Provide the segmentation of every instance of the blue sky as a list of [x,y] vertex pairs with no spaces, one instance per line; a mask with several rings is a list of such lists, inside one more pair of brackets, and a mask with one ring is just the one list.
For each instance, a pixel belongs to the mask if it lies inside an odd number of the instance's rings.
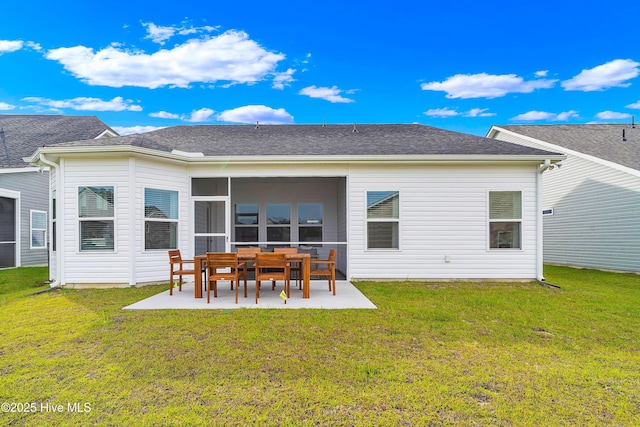
[[187,0],[169,3],[141,0],[99,2],[62,0],[57,2],[7,2],[0,13],[0,114],[41,114],[96,115],[122,134],[184,124],[291,123],[301,124],[418,123],[483,136],[493,124],[630,123],[633,115],[640,121],[640,48],[637,30],[640,2],[563,1],[468,1],[446,2],[396,0],[392,2],[329,0],[318,2],[293,1],[267,2],[207,2]]

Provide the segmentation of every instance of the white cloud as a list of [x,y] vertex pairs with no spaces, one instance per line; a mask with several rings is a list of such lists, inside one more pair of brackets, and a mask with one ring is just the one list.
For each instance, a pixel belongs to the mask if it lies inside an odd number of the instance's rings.
[[95,52],[92,48],[83,46],[65,47],[47,51],[46,58],[60,62],[67,70],[87,84],[114,87],[133,86],[153,89],[166,86],[186,88],[193,82],[211,83],[222,81],[251,84],[263,80],[268,76],[274,74],[277,63],[285,58],[284,54],[268,52],[244,32],[231,30],[217,36],[189,40],[168,50],[163,49],[151,54],[135,51],[129,51],[114,45]]
[[250,124],[258,122],[264,124],[289,124],[293,123],[294,118],[287,112],[283,108],[275,109],[262,105],[250,105],[224,111],[217,115],[217,120],[226,122]]
[[599,91],[613,87],[627,87],[631,84],[625,81],[635,78],[640,74],[640,63],[627,59],[617,59],[584,71],[568,80],[562,82],[561,85],[568,91],[582,91],[586,92],[593,91]]
[[215,30],[219,27],[204,26],[202,27],[184,26],[160,26],[150,22],[141,24],[147,29],[147,35],[144,39],[149,39],[156,43],[163,45],[165,42],[176,34],[183,35],[188,35],[203,32],[210,32]]
[[27,97],[22,100],[57,109],[71,109],[81,111],[142,111],[142,107],[138,105],[133,105],[133,100],[125,100],[121,97],[116,97],[111,100],[106,101],[96,98],[81,97],[65,100],[54,100],[38,97]]
[[297,70],[289,68],[286,72],[278,73],[274,73],[274,77],[273,81],[272,88],[282,90],[285,86],[289,86],[295,80],[292,76]]
[[622,113],[610,111],[604,111],[596,114],[596,118],[602,120],[608,120],[627,119],[631,117],[631,115],[626,113]]
[[163,127],[149,126],[138,126],[126,127],[112,126],[112,128],[122,136],[126,135],[143,133],[152,131],[164,128]]
[[189,122],[204,122],[209,121],[215,112],[214,110],[207,108],[203,108],[201,109],[192,111],[190,116],[181,116],[182,120]]
[[526,113],[520,114],[510,119],[510,120],[515,121],[536,121],[540,120],[553,121],[567,121],[571,118],[578,117],[577,111],[571,110],[566,112],[562,112],[558,114],[554,113],[533,110]]
[[489,110],[488,108],[481,109],[479,108],[475,108],[468,111],[468,112],[463,115],[466,117],[489,117],[496,116],[496,113],[491,113],[485,112]]
[[423,114],[430,117],[440,117],[438,118],[453,117],[461,115],[457,111],[449,109],[448,107],[447,107],[444,108],[430,109],[424,112]]
[[18,40],[19,41],[0,40],[0,56],[4,53],[8,53],[16,51],[22,49],[22,48],[24,44],[23,42]]
[[158,111],[160,112],[150,113],[149,116],[152,117],[166,119],[177,119],[181,117],[177,114],[170,113],[165,111]]
[[625,108],[638,109],[640,109],[640,100],[636,102],[625,106]]
[[578,112],[574,110],[569,110],[571,111],[563,112],[559,113],[554,120],[557,121],[567,121],[571,119],[571,118],[575,118],[579,117]]
[[473,98],[488,98],[490,99],[505,96],[509,93],[528,93],[532,92],[536,89],[549,88],[553,86],[557,80],[536,80],[526,81],[521,77],[514,74],[504,75],[491,75],[484,73],[470,75],[466,74],[458,74],[451,77],[442,82],[437,82],[423,83],[421,86],[422,90],[443,91],[447,93],[446,98],[460,98],[464,99]]
[[0,110],[5,111],[11,110],[15,108],[15,106],[4,102],[0,102]]
[[[332,103],[351,103],[356,101],[339,95],[344,91],[339,89],[335,85],[330,88],[328,87],[317,87],[314,85],[306,87],[299,91],[299,94],[308,96],[312,98],[317,98],[326,100]],[[351,91],[347,91],[347,93],[352,93]]]
[[467,117],[491,117],[497,115],[494,113],[487,113],[488,109],[474,108],[468,111],[464,112],[459,112],[456,110],[449,109],[448,107],[444,107],[446,108],[431,109],[424,112],[423,114],[430,117],[435,117],[444,118],[460,116]]
[[542,70],[535,72],[535,76],[538,77],[545,77],[547,76],[549,71],[547,70]]

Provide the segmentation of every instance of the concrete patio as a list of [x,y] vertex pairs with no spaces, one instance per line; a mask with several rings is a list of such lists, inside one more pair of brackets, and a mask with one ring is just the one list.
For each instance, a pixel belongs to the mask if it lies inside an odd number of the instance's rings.
[[197,300],[194,296],[193,283],[184,283],[181,292],[174,288],[173,295],[169,295],[169,290],[123,308],[127,310],[180,309],[236,309],[240,308],[279,309],[371,309],[378,308],[352,284],[345,280],[336,281],[336,296],[329,292],[326,280],[311,280],[310,298],[302,299],[302,291],[296,288],[292,282],[291,295],[285,304],[283,299],[279,296],[283,288],[280,282],[274,292],[269,284],[264,282],[261,288],[259,303],[255,305],[255,284],[254,280],[249,280],[247,286],[248,298],[243,298],[243,286],[240,287],[239,300],[235,305],[235,290],[231,292],[229,282],[218,282],[218,297],[214,299],[212,291],[211,298],[211,303],[207,304],[206,291],[203,298]]

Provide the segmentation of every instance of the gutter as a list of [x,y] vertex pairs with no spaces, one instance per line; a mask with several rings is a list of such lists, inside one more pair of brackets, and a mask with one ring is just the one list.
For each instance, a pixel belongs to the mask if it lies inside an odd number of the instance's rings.
[[[211,165],[226,165],[230,164],[245,165],[270,164],[376,164],[382,163],[403,165],[410,164],[480,164],[521,163],[538,162],[550,159],[555,162],[563,160],[567,157],[561,154],[511,155],[461,154],[429,154],[399,155],[369,155],[365,156],[352,154],[336,155],[233,155],[207,156],[199,152],[187,152],[176,150],[169,152],[128,145],[118,145],[114,146],[68,146],[44,147],[38,150],[41,157],[45,153],[56,156],[64,155],[81,157],[91,153],[107,153],[112,155],[135,154],[186,164]],[[36,155],[25,160],[33,162]]]
[[[44,153],[40,152],[39,157],[40,161],[46,165],[50,166],[52,168],[56,171],[56,190],[57,194],[61,194],[61,184],[60,169],[59,165],[46,159]],[[59,276],[61,271],[61,258],[59,253],[56,257],[56,266],[57,276]],[[49,285],[51,289],[61,288],[62,284],[59,279],[55,279]],[[56,203],[56,210],[60,210],[61,203]],[[60,237],[62,233],[57,233],[56,239]],[[56,217],[60,218],[59,212],[56,212]],[[50,206],[50,211],[52,211],[51,206],[51,198],[49,202]],[[48,219],[51,221],[51,218]]]

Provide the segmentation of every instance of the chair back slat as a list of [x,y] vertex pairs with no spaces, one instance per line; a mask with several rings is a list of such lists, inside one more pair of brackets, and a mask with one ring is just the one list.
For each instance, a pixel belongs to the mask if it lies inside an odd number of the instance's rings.
[[282,269],[286,267],[286,253],[265,253],[261,252],[256,254],[256,267],[260,269],[275,268]]
[[298,248],[281,247],[277,247],[275,248],[274,249],[274,253],[297,254],[298,252]]
[[206,254],[207,258],[207,264],[211,269],[228,268],[238,268],[238,258],[237,253],[215,252],[210,252]]
[[261,248],[257,247],[238,247],[237,249],[237,253],[240,254],[254,254],[259,253],[261,252]]
[[168,251],[169,255],[170,263],[174,264],[177,263],[182,263],[182,259],[181,255],[180,250],[170,250]]

